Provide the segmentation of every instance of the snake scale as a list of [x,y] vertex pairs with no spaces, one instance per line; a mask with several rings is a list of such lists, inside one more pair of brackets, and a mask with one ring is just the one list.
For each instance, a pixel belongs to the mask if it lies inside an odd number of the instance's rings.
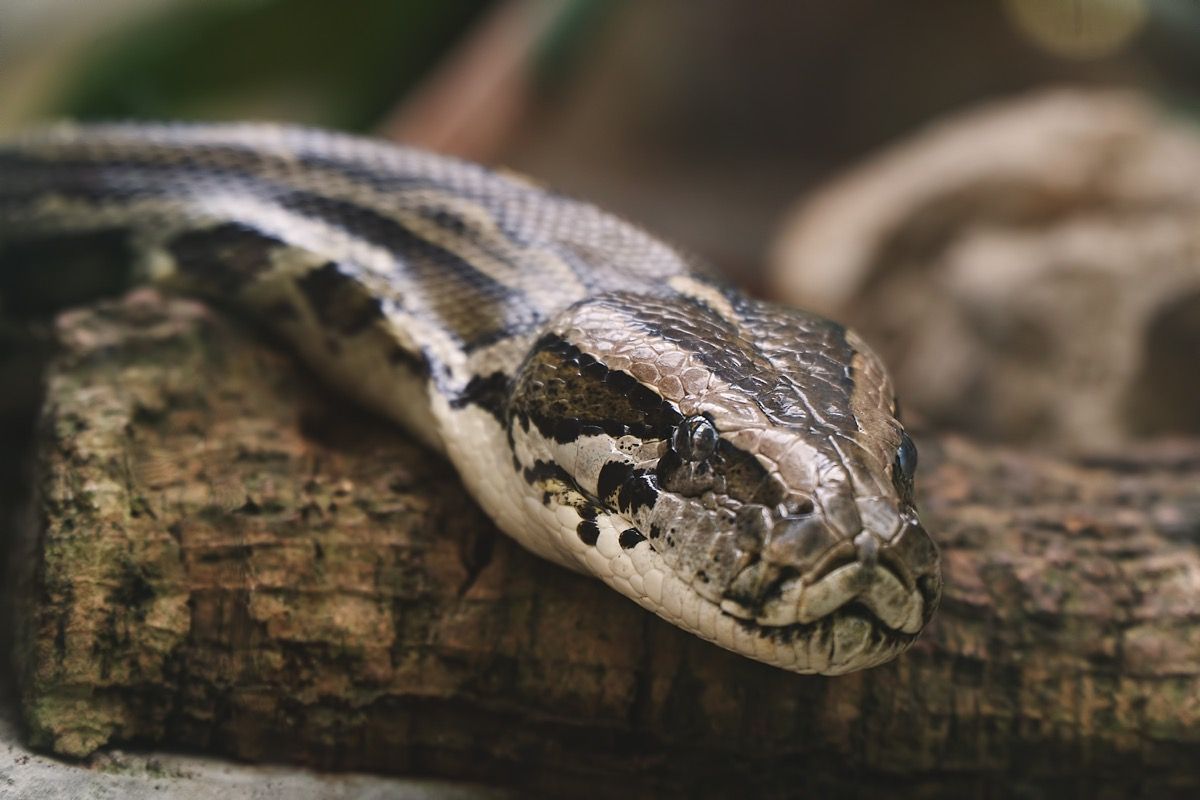
[[853,332],[821,317],[750,298],[712,278],[693,258],[593,206],[470,163],[352,136],[274,125],[53,125],[0,141],[0,312],[23,313],[62,287],[119,287],[150,282],[225,304],[278,333],[329,383],[398,422],[452,462],[471,494],[501,529],[535,554],[597,578],[673,624],[743,655],[796,672],[838,674],[878,665],[907,648],[933,614],[942,590],[937,551],[912,501],[916,450],[899,422],[892,385],[880,361]]

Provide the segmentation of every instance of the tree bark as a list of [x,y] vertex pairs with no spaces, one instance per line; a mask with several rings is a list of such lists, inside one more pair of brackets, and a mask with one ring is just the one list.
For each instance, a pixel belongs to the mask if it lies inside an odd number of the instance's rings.
[[195,303],[143,294],[60,316],[35,445],[36,493],[11,557],[17,634],[14,649],[28,734],[38,746],[69,756],[86,756],[107,743],[132,741],[213,751],[244,759],[478,779],[540,791],[590,794],[755,792],[770,795],[908,789],[928,797],[1069,790],[1089,796],[1180,795],[1200,790],[1200,553],[1200,442],[1180,441],[1084,459],[1058,460],[976,445],[955,437],[920,436],[922,509],[942,548],[946,594],[935,621],[910,652],[884,667],[836,679],[794,675],[738,657],[674,629],[600,584],[527,555],[490,525],[440,458],[316,385],[288,355]]

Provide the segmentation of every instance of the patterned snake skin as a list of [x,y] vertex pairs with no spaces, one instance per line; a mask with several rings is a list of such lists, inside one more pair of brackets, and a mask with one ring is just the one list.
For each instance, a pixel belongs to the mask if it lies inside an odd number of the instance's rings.
[[933,613],[942,589],[936,548],[918,520],[911,493],[917,452],[897,420],[892,387],[881,363],[854,333],[821,317],[753,300],[703,275],[688,257],[623,221],[582,203],[471,164],[352,137],[281,126],[54,126],[0,144],[0,313],[28,313],[33,306],[61,304],[54,287],[103,289],[150,281],[226,304],[276,330],[329,382],[399,422],[454,464],[468,489],[501,529],[538,555],[597,578],[670,622],[733,651],[792,671],[839,674],[880,664],[907,648]]

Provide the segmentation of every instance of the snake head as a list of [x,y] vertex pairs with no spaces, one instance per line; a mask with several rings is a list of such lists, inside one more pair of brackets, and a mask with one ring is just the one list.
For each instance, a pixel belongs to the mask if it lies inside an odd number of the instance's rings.
[[[536,450],[561,467],[595,513],[620,535],[621,549],[607,561],[585,552],[581,563],[608,582],[671,621],[738,652],[799,672],[842,673],[883,663],[904,650],[928,622],[941,596],[938,550],[920,521],[913,499],[917,449],[896,418],[893,390],[880,361],[852,332],[819,317],[726,294],[705,284],[689,292],[607,295],[576,304],[551,325],[520,372],[512,400],[518,428],[540,438]],[[591,545],[604,548],[602,534]]]
[[[900,500],[900,493],[859,495],[853,475],[864,467],[865,457],[846,441],[835,454],[807,444],[804,436],[777,426],[741,430],[722,438],[707,416],[684,418],[677,430],[701,427],[712,431],[717,443],[704,461],[691,460],[674,446],[661,457],[656,468],[657,484],[668,495],[650,516],[651,540],[668,537],[662,550],[693,576],[692,585],[732,617],[770,627],[814,622],[844,605],[855,603],[891,630],[915,635],[928,620],[936,594],[937,554],[910,500]],[[687,532],[711,527],[703,520],[714,520],[706,547],[697,549]],[[894,483],[911,486],[912,476],[895,472]],[[914,449],[906,434],[901,434],[905,451]]]

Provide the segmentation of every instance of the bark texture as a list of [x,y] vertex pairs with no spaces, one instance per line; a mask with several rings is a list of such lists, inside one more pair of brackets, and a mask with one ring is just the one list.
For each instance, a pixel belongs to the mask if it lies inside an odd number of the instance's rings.
[[28,735],[40,748],[82,757],[107,743],[133,741],[203,749],[246,759],[480,779],[542,792],[598,795],[754,792],[772,796],[905,790],[921,796],[1183,796],[1200,791],[1200,445],[1184,440],[1074,460],[1025,455],[952,437],[920,436],[922,509],[942,546],[947,592],[935,621],[911,652],[883,668],[835,679],[793,675],[734,656],[670,627],[599,584],[530,557],[491,527],[441,460],[320,388],[283,353],[197,304],[143,294],[60,317],[35,449],[37,495],[14,541],[16,656]]

